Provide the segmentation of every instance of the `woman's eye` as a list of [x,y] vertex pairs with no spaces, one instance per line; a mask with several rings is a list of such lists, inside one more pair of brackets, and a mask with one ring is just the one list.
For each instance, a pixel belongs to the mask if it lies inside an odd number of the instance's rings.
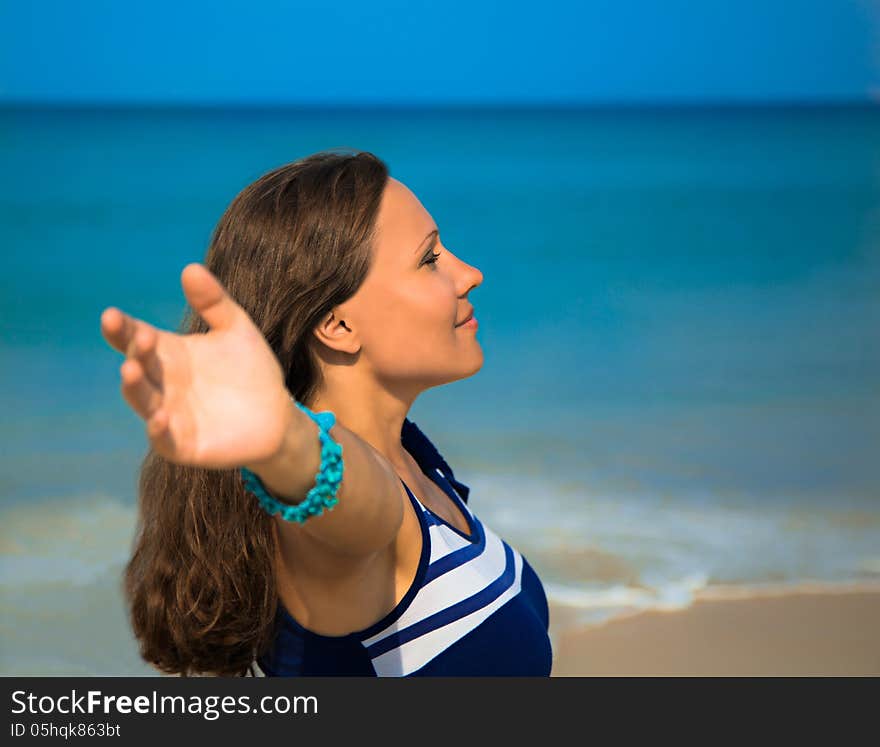
[[435,264],[440,255],[440,253],[433,253],[430,255],[430,259],[425,258],[424,263],[427,264]]

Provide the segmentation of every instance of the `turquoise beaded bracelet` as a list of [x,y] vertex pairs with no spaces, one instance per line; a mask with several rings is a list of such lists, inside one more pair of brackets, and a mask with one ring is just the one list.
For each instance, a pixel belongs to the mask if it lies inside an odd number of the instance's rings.
[[343,472],[342,445],[334,441],[328,432],[335,422],[335,415],[330,411],[315,413],[291,397],[297,407],[309,415],[319,428],[319,437],[321,444],[321,462],[319,470],[316,474],[316,485],[311,488],[303,501],[295,505],[283,503],[268,494],[261,481],[256,474],[244,467],[240,468],[244,483],[248,490],[256,496],[264,510],[271,515],[279,513],[284,520],[295,522],[302,524],[313,515],[321,515],[325,509],[331,510],[338,501],[336,494]]

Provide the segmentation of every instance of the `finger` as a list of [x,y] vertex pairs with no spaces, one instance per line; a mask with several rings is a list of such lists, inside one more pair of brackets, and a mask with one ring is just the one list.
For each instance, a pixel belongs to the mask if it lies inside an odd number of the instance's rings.
[[145,323],[135,332],[130,353],[141,365],[148,380],[159,390],[163,390],[163,379],[162,368],[157,349],[159,337],[159,331],[150,325]]
[[162,394],[147,378],[139,361],[135,359],[129,358],[120,367],[120,373],[122,378],[121,391],[126,402],[145,420],[150,418],[156,411],[162,403]]
[[127,315],[115,307],[109,307],[102,312],[101,319],[101,330],[102,334],[108,343],[115,349],[120,352],[125,352],[127,344],[126,336],[127,332]]
[[212,329],[229,329],[242,318],[243,310],[232,298],[217,278],[201,263],[191,263],[184,268],[181,275],[181,282],[187,301]]
[[155,328],[113,307],[110,307],[103,312],[101,319],[101,326],[105,339],[117,350],[129,356],[133,356],[133,344],[135,335],[141,327]]
[[148,436],[157,452],[167,458],[172,459],[176,456],[177,448],[170,428],[169,415],[167,411],[160,407],[146,422],[146,431]]

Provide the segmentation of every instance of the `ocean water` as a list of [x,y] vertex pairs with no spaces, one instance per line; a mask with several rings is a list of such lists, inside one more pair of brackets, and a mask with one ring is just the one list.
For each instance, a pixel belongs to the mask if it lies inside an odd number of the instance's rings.
[[484,283],[471,292],[486,362],[477,376],[423,393],[410,413],[471,490],[471,507],[530,559],[544,581],[552,604],[589,623],[631,608],[684,606],[702,589],[811,583],[880,583],[880,108],[866,107],[523,111],[0,110],[0,381],[4,398],[0,426],[0,674],[148,674],[127,626],[119,585],[134,531],[137,469],[147,445],[143,427],[119,395],[119,356],[100,337],[99,313],[112,304],[168,330],[176,328],[184,308],[179,270],[203,258],[211,230],[232,196],[268,169],[324,148],[347,146],[373,151],[414,191],[437,222],[445,244],[484,272]]

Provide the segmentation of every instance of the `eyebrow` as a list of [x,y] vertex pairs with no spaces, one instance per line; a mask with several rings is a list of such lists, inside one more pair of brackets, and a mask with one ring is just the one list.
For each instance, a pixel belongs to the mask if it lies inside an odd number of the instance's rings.
[[426,241],[432,237],[433,239],[425,250],[425,252],[430,248],[432,248],[436,242],[439,235],[439,229],[434,229],[427,235],[419,245],[416,250],[417,253],[424,246]]

